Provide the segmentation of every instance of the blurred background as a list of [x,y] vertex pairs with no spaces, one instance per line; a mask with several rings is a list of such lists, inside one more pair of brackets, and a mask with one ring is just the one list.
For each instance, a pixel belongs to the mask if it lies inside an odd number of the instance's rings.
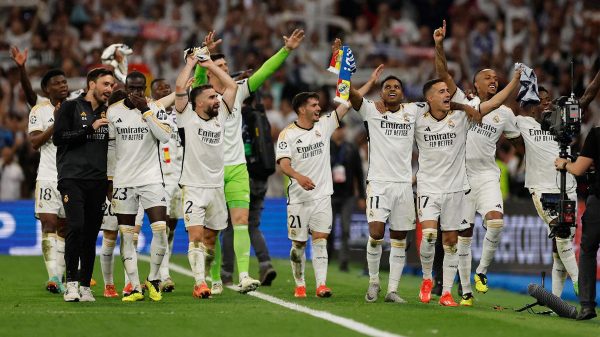
[[[314,90],[320,93],[322,110],[332,110],[335,76],[327,72],[333,38],[339,37],[353,49],[359,71],[353,78],[355,86],[367,81],[374,67],[385,64],[384,76],[393,74],[402,78],[407,101],[419,100],[423,82],[434,77],[432,32],[447,19],[448,32],[445,44],[449,68],[460,87],[469,91],[474,73],[481,68],[495,68],[503,86],[515,62],[522,62],[535,69],[540,85],[546,87],[554,97],[570,93],[569,61],[575,59],[574,88],[579,97],[600,67],[600,2],[596,0],[423,0],[416,1],[328,0],[207,0],[201,1],[167,0],[86,0],[72,1],[0,0],[0,113],[1,187],[10,186],[0,193],[0,200],[32,199],[39,156],[27,140],[27,118],[29,111],[19,81],[19,73],[8,52],[11,45],[29,50],[27,69],[35,89],[39,90],[39,77],[49,68],[60,67],[67,73],[71,90],[83,87],[85,72],[101,64],[100,56],[104,48],[113,43],[126,43],[135,52],[128,57],[130,69],[139,69],[152,78],[163,77],[173,85],[183,62],[183,48],[200,45],[208,31],[214,30],[223,41],[219,49],[226,55],[231,72],[260,68],[261,64],[283,46],[283,36],[300,27],[306,31],[306,38],[285,64],[261,89],[274,140],[281,129],[297,118],[289,103],[298,91]],[[535,241],[544,242],[545,231],[532,211],[529,195],[524,188],[524,161],[505,140],[501,140],[497,152],[497,161],[502,170],[502,189],[507,202],[507,215],[512,206],[517,217],[513,226],[526,243],[527,237],[521,230],[525,226],[541,228]],[[357,114],[348,114],[343,138],[358,146],[365,173],[368,165],[366,133]],[[600,100],[595,100],[585,112],[581,138],[600,118]],[[276,200],[284,195],[285,180],[278,171],[270,178],[268,196]],[[364,212],[357,210],[352,222],[358,232],[365,230]],[[5,174],[4,166],[16,162],[23,174]],[[512,100],[507,104],[519,115],[519,107]],[[379,88],[375,86],[368,97],[377,98]],[[551,248],[544,244],[539,250],[546,253]],[[276,207],[268,201],[267,208]],[[517,218],[524,213],[528,218]],[[508,257],[507,262],[518,261]]]

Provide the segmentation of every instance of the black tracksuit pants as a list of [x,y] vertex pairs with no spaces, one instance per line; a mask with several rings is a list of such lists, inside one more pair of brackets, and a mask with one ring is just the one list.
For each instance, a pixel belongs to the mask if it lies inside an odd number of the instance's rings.
[[[61,179],[58,184],[58,189],[61,194],[67,220],[67,233],[65,243],[65,253],[66,275],[67,282],[79,281],[81,286],[90,286],[96,252],[96,242],[103,218],[103,206],[105,202],[108,180]],[[79,261],[81,264],[81,272],[78,276]]]
[[582,217],[582,235],[580,248],[579,271],[578,284],[579,282],[579,297],[582,307],[595,308],[596,302],[597,254],[600,243],[600,199],[594,195],[590,195],[587,200],[586,205],[586,210]]

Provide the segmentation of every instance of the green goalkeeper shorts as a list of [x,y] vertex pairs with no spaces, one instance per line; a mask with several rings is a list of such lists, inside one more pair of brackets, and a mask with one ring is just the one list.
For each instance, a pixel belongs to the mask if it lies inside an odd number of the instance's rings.
[[246,164],[240,164],[238,165],[224,166],[224,191],[228,208],[249,208],[250,196],[249,175]]

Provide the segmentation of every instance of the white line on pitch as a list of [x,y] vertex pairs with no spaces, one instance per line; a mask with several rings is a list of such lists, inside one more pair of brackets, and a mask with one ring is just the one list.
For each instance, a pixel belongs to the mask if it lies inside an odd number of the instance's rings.
[[[326,311],[312,309],[308,307],[294,303],[286,301],[270,295],[262,293],[258,291],[254,291],[246,294],[292,310],[310,315],[317,318],[325,320],[368,336],[377,337],[406,337],[401,335],[400,335],[377,329],[367,325],[345,317],[338,316]],[[193,277],[192,272],[188,269],[179,265],[170,262],[169,266],[172,271],[188,276]],[[148,262],[150,262],[150,258],[147,256],[139,254],[138,259]],[[232,290],[237,290],[236,286],[228,286]]]

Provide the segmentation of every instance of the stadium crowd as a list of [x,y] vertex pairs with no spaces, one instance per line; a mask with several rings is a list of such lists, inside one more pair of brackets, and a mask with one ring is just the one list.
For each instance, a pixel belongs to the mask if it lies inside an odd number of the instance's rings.
[[[193,1],[125,0],[47,1],[21,1],[18,6],[5,8],[0,15],[0,147],[2,151],[1,200],[32,198],[39,152],[34,151],[26,137],[28,106],[19,82],[19,72],[9,55],[10,46],[28,50],[27,71],[38,90],[39,78],[49,68],[60,67],[70,79],[80,78],[101,62],[100,57],[104,47],[113,43],[127,43],[134,51],[129,57],[129,67],[174,83],[179,69],[183,66],[182,49],[197,45],[209,30],[214,28],[224,42],[221,48],[228,57],[230,70],[256,69],[278,48],[282,35],[300,23],[307,31],[306,45],[262,87],[274,137],[296,117],[291,106],[291,100],[295,92],[311,89],[321,93],[323,111],[331,108],[331,96],[334,90],[325,69],[329,58],[329,44],[333,37],[340,37],[354,49],[359,71],[355,79],[365,81],[373,68],[382,63],[406,82],[405,93],[408,100],[418,99],[424,80],[433,77],[433,42],[430,37],[441,16],[448,18],[447,52],[449,69],[459,86],[466,90],[472,89],[473,74],[479,67],[490,66],[499,70],[499,74],[509,74],[511,60],[519,60],[534,67],[539,83],[556,97],[570,92],[569,55],[575,55],[575,94],[580,95],[600,66],[599,40],[600,32],[599,7],[594,1],[486,0],[405,1],[333,0],[309,1]],[[510,196],[523,196],[524,162],[503,140],[498,147],[497,160],[510,177]],[[359,119],[348,118],[346,137],[360,146],[363,166],[367,167],[366,138]],[[581,139],[600,116],[600,102],[591,103],[585,118]],[[268,196],[283,196],[283,177],[279,172],[270,179]],[[71,88],[83,87],[83,81],[70,81]],[[370,97],[377,95],[374,89]]]

